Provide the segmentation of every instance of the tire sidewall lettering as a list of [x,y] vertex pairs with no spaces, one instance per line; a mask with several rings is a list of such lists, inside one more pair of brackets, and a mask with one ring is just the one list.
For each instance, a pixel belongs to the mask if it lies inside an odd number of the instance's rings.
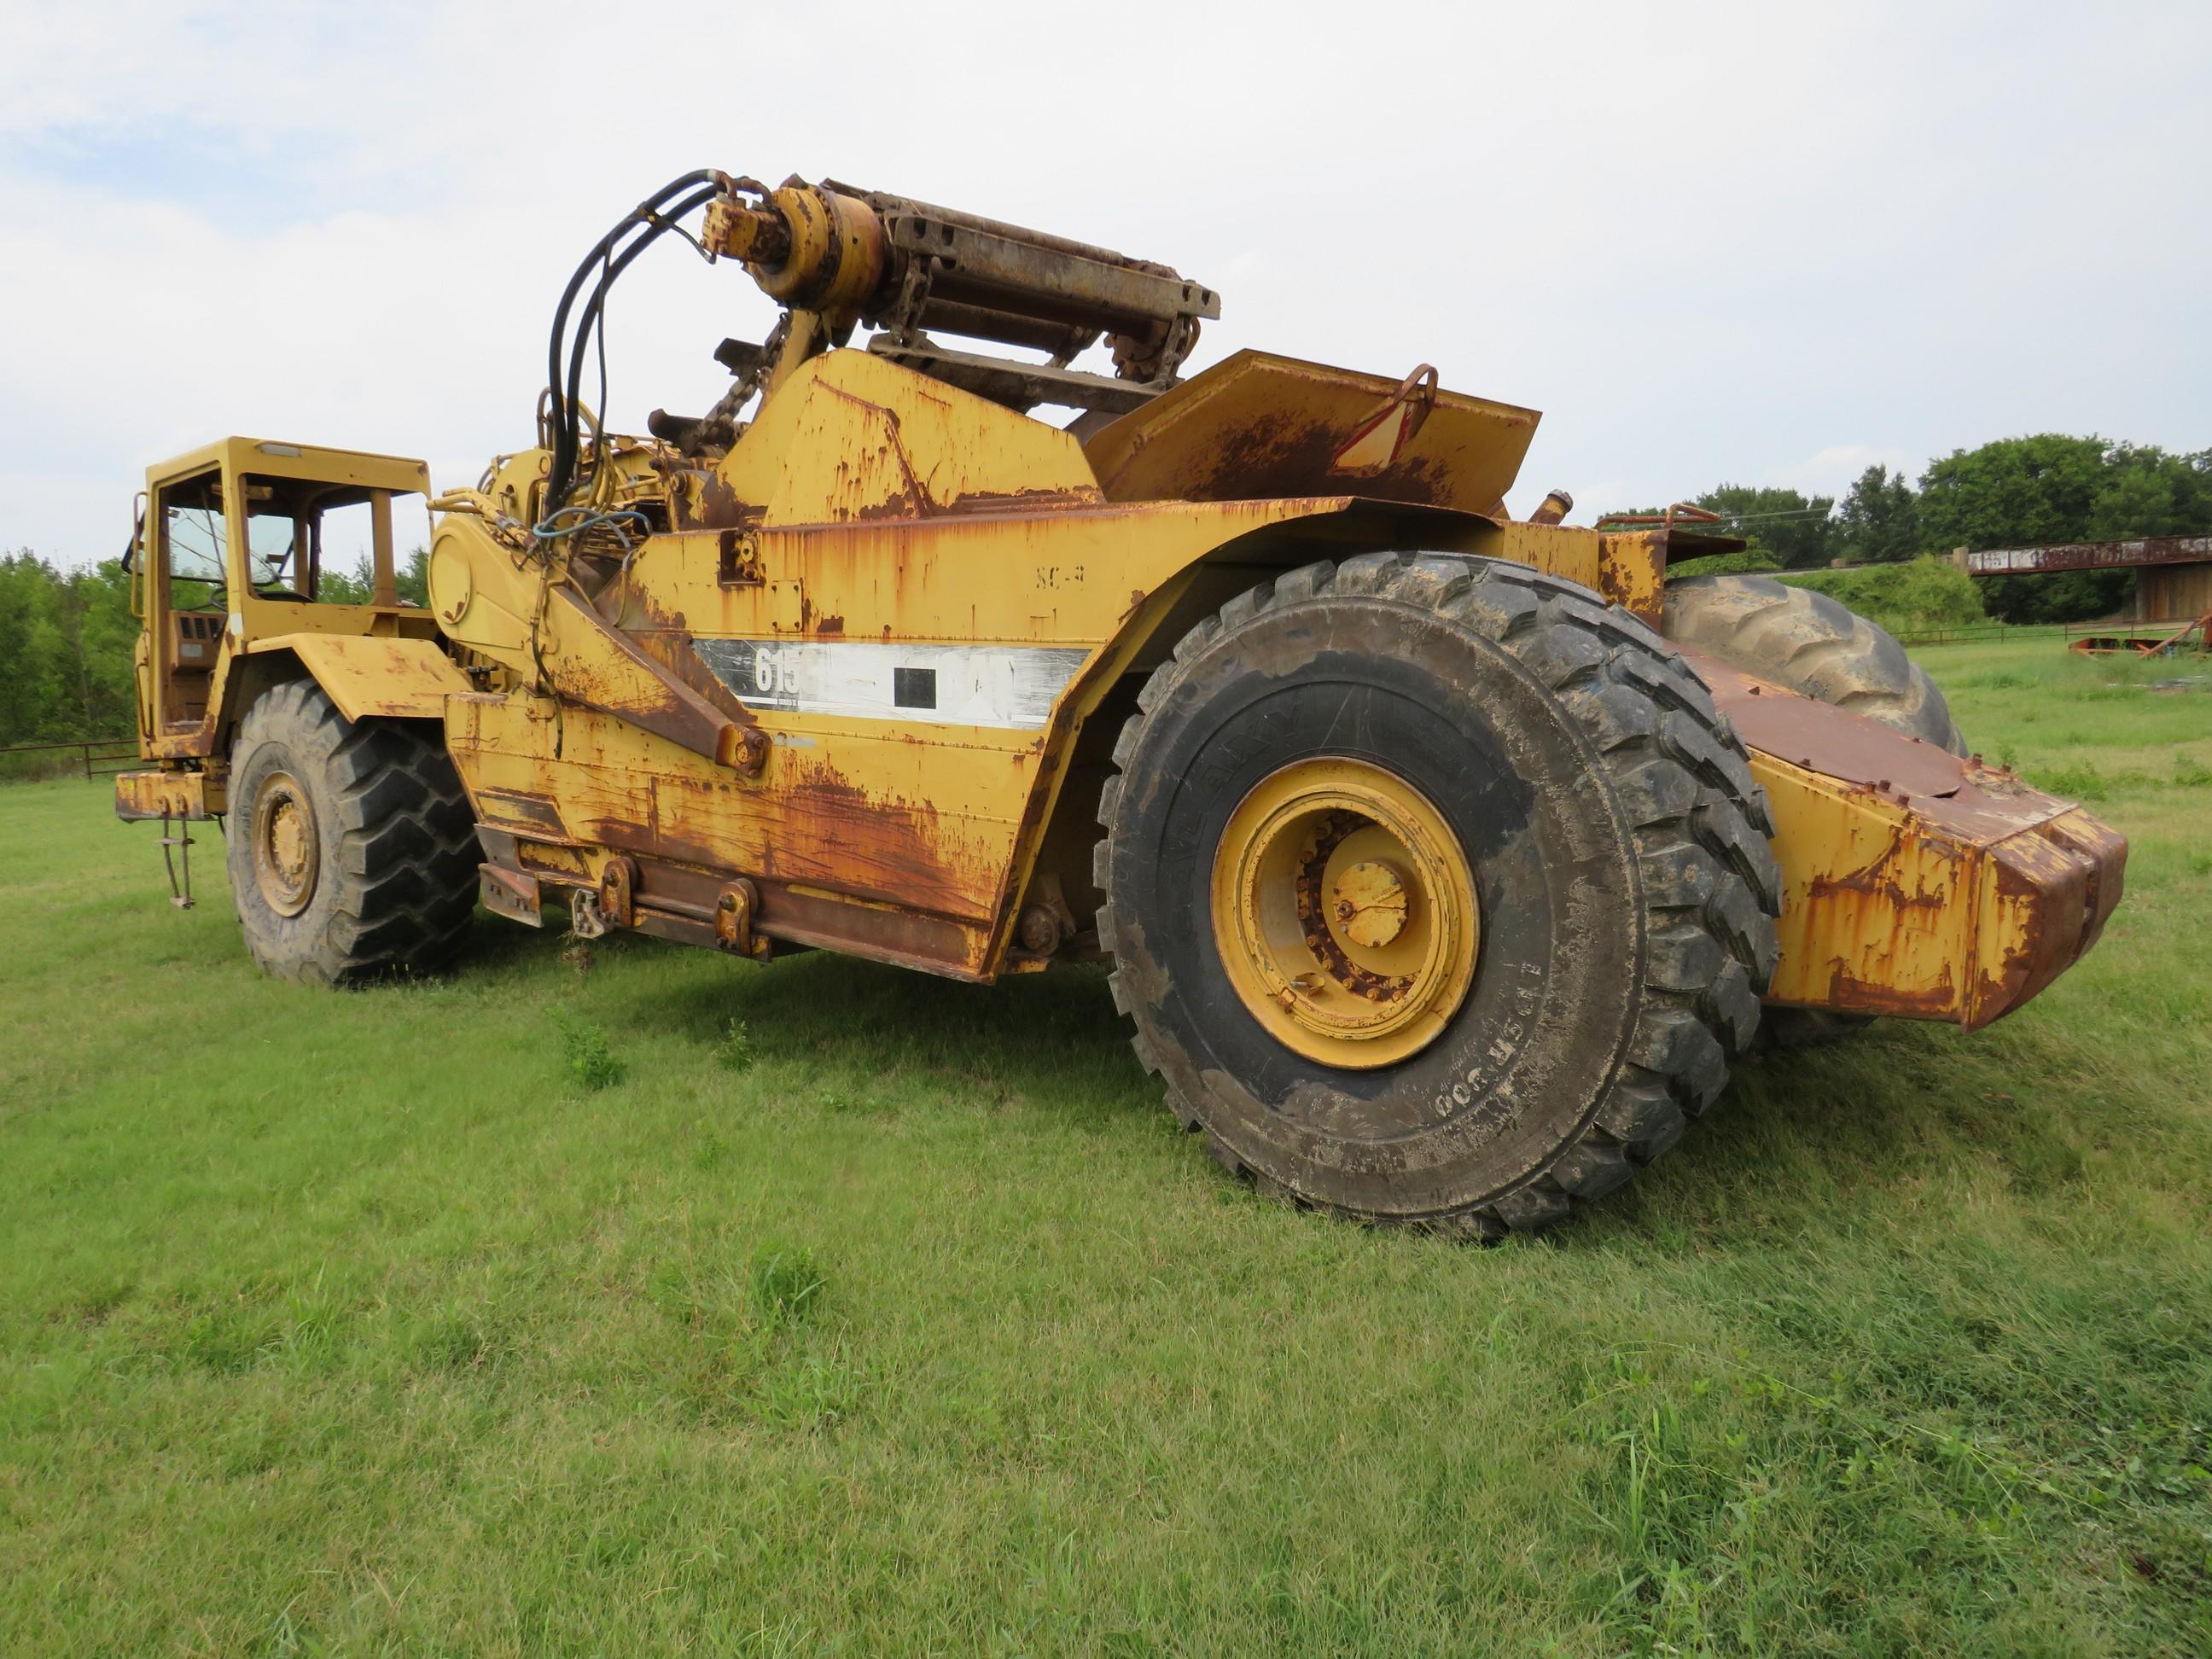
[[[1577,726],[1510,653],[1468,629],[1398,603],[1336,596],[1323,620],[1311,602],[1262,611],[1220,635],[1181,670],[1126,768],[1122,820],[1141,819],[1142,833],[1117,838],[1114,877],[1167,988],[1148,1012],[1170,1041],[1158,1047],[1186,1092],[1197,1086],[1206,1122],[1248,1164],[1299,1190],[1301,1172],[1325,1167],[1331,1185],[1377,1212],[1466,1200],[1464,1169],[1473,1161],[1508,1170],[1501,1187],[1540,1166],[1594,1110],[1632,1025],[1640,951],[1632,854],[1624,837],[1565,822],[1591,813],[1596,765]],[[1364,1073],[1340,1072],[1295,1056],[1268,1036],[1229,989],[1211,936],[1209,881],[1221,825],[1253,783],[1291,761],[1332,752],[1382,763],[1422,790],[1452,823],[1475,871],[1482,909],[1481,956],[1474,988],[1436,1043],[1399,1065]],[[1613,908],[1613,938],[1570,941],[1563,930],[1592,898]],[[1541,1016],[1547,996],[1565,994],[1601,1009],[1578,1035]]]

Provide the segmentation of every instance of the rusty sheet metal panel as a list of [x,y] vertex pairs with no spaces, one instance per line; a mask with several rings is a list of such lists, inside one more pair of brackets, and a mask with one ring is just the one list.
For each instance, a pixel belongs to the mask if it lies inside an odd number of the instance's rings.
[[369,718],[441,719],[445,697],[471,689],[467,679],[435,641],[317,633],[294,633],[254,641],[246,647],[250,655],[286,651],[296,656],[349,721]]
[[515,836],[580,843],[593,880],[611,853],[634,856],[646,870],[641,902],[653,905],[653,863],[690,866],[698,879],[739,872],[763,886],[762,931],[797,942],[828,944],[968,979],[982,977],[1018,827],[1036,779],[1042,732],[942,726],[923,744],[895,722],[780,714],[773,753],[756,778],[726,769],[610,715],[569,707],[556,721],[539,717],[541,699],[472,694],[449,705],[447,743],[482,819]]
[[951,511],[1099,501],[1096,480],[1076,439],[1064,432],[862,351],[840,349],[805,363],[763,406],[757,418],[712,473],[695,475],[686,502],[688,522],[701,528],[753,527],[884,518],[920,518]]
[[227,810],[223,780],[197,770],[156,770],[123,772],[115,775],[115,816],[128,822],[169,817],[202,820]]
[[2145,569],[2139,577],[2131,615],[2148,622],[2170,621],[2178,623],[2212,613],[2212,562],[2203,564],[2160,567]]
[[1668,542],[1663,533],[1604,533],[1599,556],[1596,588],[1606,599],[1627,610],[1656,629],[1661,628],[1663,614],[1664,574],[1668,561]]
[[[733,700],[766,752],[753,773],[720,765],[629,718],[541,696],[458,696],[448,703],[447,739],[483,823],[521,837],[583,847],[594,871],[610,852],[636,858],[650,885],[653,861],[757,880],[764,933],[799,943],[826,944],[964,977],[988,977],[1061,775],[1050,759],[1069,743],[1086,699],[1103,692],[1194,562],[1225,542],[1347,509],[1344,501],[1153,504],[871,521],[763,532],[770,580],[722,582],[712,532],[656,537],[635,557],[622,638],[660,663],[687,657]],[[439,550],[457,558],[483,532],[459,517],[441,526]],[[495,575],[507,562],[487,539],[476,564]]]
[[1342,499],[1238,503],[1152,503],[863,521],[763,530],[754,543],[766,580],[720,580],[712,533],[655,537],[634,560],[632,590],[642,597],[619,620],[641,641],[655,631],[676,631],[697,639],[821,638],[983,645],[1000,641],[1095,647],[1116,635],[1145,595],[1218,547],[1296,520],[1334,518],[1356,510]]
[[1609,603],[1619,604],[1656,629],[1662,615],[1666,539],[1662,532],[1614,533],[1580,527],[1509,520],[1499,526],[1495,538],[1486,538],[1469,550],[1520,562],[1591,589]]
[[1778,929],[1783,951],[1767,1000],[1840,1012],[1945,1020],[1974,1030],[2024,1005],[2093,945],[2123,891],[2125,840],[2075,805],[2040,793],[2002,769],[1965,760],[1845,710],[1798,696],[1695,653],[1685,652],[1748,746],[1777,823],[1773,848],[1784,872],[1784,911]]
[[1419,385],[1245,349],[1101,428],[1085,446],[1100,486],[1112,500],[1232,500],[1275,496],[1352,495],[1493,514],[1516,477],[1540,417],[1536,411],[1438,390],[1431,377]]
[[530,872],[507,869],[489,862],[480,866],[479,902],[495,914],[532,927],[544,927],[539,881]]

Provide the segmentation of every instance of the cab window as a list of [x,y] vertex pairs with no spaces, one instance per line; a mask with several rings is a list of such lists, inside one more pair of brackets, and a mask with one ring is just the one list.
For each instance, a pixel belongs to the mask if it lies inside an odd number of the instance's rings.
[[227,531],[218,474],[210,474],[163,490],[161,497],[163,543],[167,554],[167,574],[171,584],[171,605],[185,610],[223,610],[227,571]]
[[249,559],[255,590],[262,597],[349,604],[367,604],[372,596],[374,538],[370,491],[360,487],[247,474],[244,479]]

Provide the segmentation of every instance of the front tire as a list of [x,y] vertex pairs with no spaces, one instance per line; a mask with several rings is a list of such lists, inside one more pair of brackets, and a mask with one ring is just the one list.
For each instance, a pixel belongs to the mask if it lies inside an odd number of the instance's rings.
[[[1358,1218],[1485,1237],[1552,1224],[1664,1152],[1724,1086],[1729,1060],[1751,1042],[1773,960],[1780,889],[1765,804],[1739,743],[1696,678],[1642,624],[1583,589],[1520,567],[1473,557],[1376,554],[1291,572],[1242,596],[1188,634],[1141,692],[1101,802],[1099,938],[1116,959],[1114,994],[1182,1121],[1228,1166],[1300,1201]],[[1392,1017],[1399,1000],[1418,1005],[1413,1025]],[[1456,945],[1474,934],[1470,973]]]
[[434,737],[410,722],[347,721],[313,680],[287,681],[261,696],[247,711],[233,750],[230,791],[233,809],[225,857],[245,942],[258,965],[274,976],[327,986],[436,967],[456,950],[474,910],[477,866],[471,811],[450,760]]

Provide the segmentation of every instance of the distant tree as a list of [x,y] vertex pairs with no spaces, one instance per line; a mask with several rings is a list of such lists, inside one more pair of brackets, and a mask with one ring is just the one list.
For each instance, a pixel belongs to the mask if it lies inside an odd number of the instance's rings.
[[[1741,537],[1767,562],[1753,562],[1747,568],[1806,568],[1827,563],[1836,556],[1832,497],[1807,497],[1794,489],[1724,484],[1697,496],[1690,504],[1719,514],[1725,521],[1718,525],[1692,526],[1709,532]],[[1665,509],[1644,507],[1602,515],[1656,518]]]
[[363,554],[350,570],[334,565],[321,568],[316,577],[316,596],[321,602],[343,604],[368,604],[372,596],[374,578],[372,563],[368,556]]
[[0,744],[113,735],[128,730],[132,718],[131,661],[138,627],[130,611],[130,582],[117,560],[65,574],[27,550],[0,557]]
[[1836,536],[1844,556],[1853,562],[1887,562],[1911,558],[1921,551],[1919,497],[1903,472],[1892,473],[1885,465],[1877,465],[1865,469],[1847,494],[1837,519]]
[[1932,549],[1944,552],[1960,546],[1978,550],[2049,544],[2082,538],[2086,535],[2105,477],[2107,445],[2100,438],[2045,434],[1995,441],[1971,451],[1960,449],[1931,465],[1921,480],[1920,514],[1925,539]]
[[[1994,441],[1935,462],[1923,478],[1920,507],[1925,541],[1933,548],[1976,550],[2212,532],[2212,452],[2175,455],[2153,446],[2112,444],[2100,438],[2045,434]],[[1989,610],[2009,622],[2073,621],[2106,616],[2127,603],[2134,573],[2124,570],[1990,579],[1987,583]]]
[[[1696,497],[1695,504],[1723,514],[1723,528],[1789,570],[1817,569],[1840,556],[1853,563],[1901,562],[1919,554],[2163,535],[2212,534],[2212,450],[2181,453],[2088,436],[2045,434],[1999,440],[1931,463],[1916,491],[1905,476],[1876,465],[1858,477],[1836,513],[1832,498],[1804,495],[1792,489],[1725,484]],[[1989,611],[2011,622],[2069,621],[2107,616],[2126,604],[2135,580],[2131,571],[1981,579]]]
[[67,641],[60,625],[58,580],[53,568],[27,550],[0,556],[0,744],[35,742],[69,736],[57,726],[64,711],[68,681]]
[[1755,548],[1771,553],[1786,568],[1808,568],[1827,564],[1837,556],[1838,540],[1832,496],[1808,496],[1788,488],[1752,487],[1725,483],[1697,497],[1695,504],[1722,514],[1728,521],[1727,532],[1742,537]]
[[396,574],[396,587],[398,598],[405,604],[427,608],[428,605],[428,549],[425,546],[417,546],[410,550],[403,567]]
[[2153,446],[2116,444],[2106,453],[2104,477],[2084,532],[2089,539],[2117,539],[2139,537],[2196,534],[2212,531],[2212,452],[2176,455]]
[[76,733],[91,738],[131,732],[137,714],[133,663],[140,625],[131,609],[131,580],[117,559],[69,573],[63,592],[64,629],[70,641],[76,672]]
[[[318,597],[325,603],[369,604],[374,592],[374,570],[371,557],[363,554],[349,571],[334,568],[323,570],[318,577]],[[410,551],[404,564],[395,572],[395,588],[401,603],[420,606],[428,605],[427,580],[428,548],[418,546]]]

